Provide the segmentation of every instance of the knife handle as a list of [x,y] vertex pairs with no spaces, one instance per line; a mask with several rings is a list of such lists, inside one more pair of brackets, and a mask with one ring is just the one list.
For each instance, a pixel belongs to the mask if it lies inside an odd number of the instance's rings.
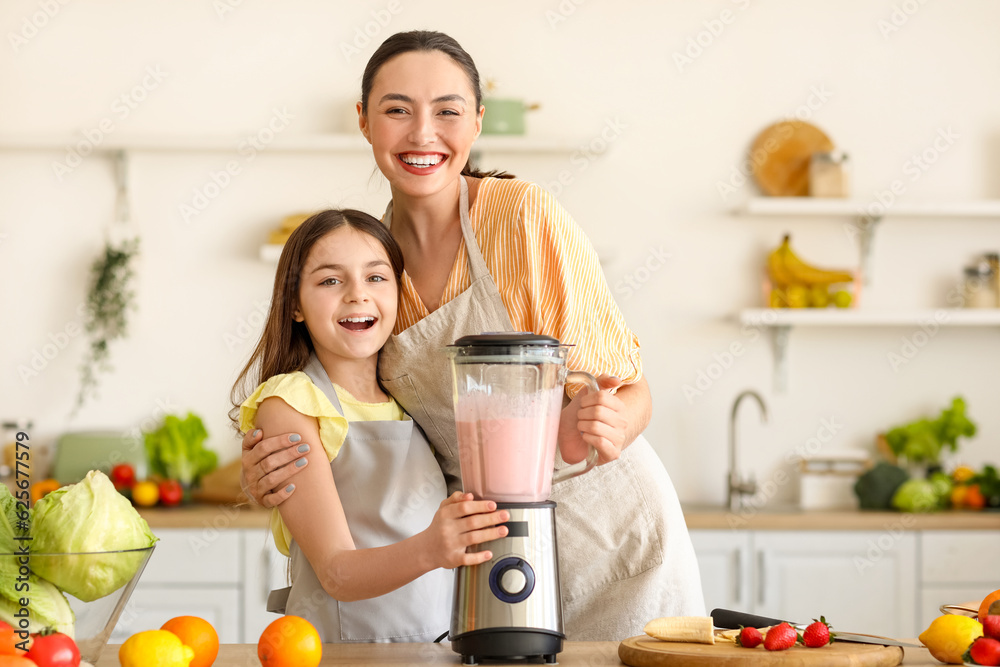
[[776,625],[784,621],[776,619],[759,616],[747,613],[717,608],[711,612],[714,626],[722,628],[733,629],[739,628],[740,626],[757,628]]

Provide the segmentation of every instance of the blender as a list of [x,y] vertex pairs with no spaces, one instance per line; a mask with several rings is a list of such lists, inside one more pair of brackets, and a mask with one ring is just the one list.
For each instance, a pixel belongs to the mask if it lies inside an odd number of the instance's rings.
[[566,371],[568,348],[555,338],[527,333],[491,333],[463,337],[447,348],[452,362],[454,399],[459,457],[464,491],[480,499],[493,500],[510,514],[507,536],[470,548],[492,551],[492,560],[478,565],[457,567],[455,592],[449,636],[453,650],[462,656],[463,665],[477,664],[480,659],[542,658],[545,663],[554,664],[564,642],[555,527],[555,503],[548,500],[552,484],[587,472],[597,463],[598,453],[590,446],[586,460],[554,471],[558,430],[566,381],[581,382],[598,392],[596,380],[590,373]]

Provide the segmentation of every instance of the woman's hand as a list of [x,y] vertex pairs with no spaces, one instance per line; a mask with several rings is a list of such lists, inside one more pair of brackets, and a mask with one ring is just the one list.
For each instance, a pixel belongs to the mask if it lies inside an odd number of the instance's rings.
[[309,445],[301,442],[299,434],[289,433],[273,436],[261,441],[262,433],[261,429],[255,429],[244,436],[242,443],[241,487],[248,497],[254,502],[265,507],[275,507],[285,501],[294,490],[294,484],[287,483],[308,462],[303,454],[309,450]]
[[563,410],[559,430],[559,445],[562,458],[568,463],[575,463],[587,457],[588,445],[595,447],[599,455],[598,465],[616,460],[625,446],[631,442],[627,407],[624,401],[611,391],[621,386],[621,378],[603,374],[598,379],[598,384],[602,391],[594,392],[589,389],[579,392]]
[[497,511],[495,501],[476,501],[471,493],[455,492],[441,503],[430,525],[421,535],[425,538],[426,552],[431,568],[441,567],[448,569],[487,562],[493,557],[490,551],[466,552],[467,547],[507,536],[507,527],[498,525],[510,519],[509,513],[504,510]]

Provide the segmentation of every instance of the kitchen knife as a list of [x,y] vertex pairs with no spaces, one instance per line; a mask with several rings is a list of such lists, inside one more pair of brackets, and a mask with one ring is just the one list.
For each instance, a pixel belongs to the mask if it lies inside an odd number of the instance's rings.
[[[757,628],[776,625],[783,622],[787,622],[798,630],[804,630],[807,624],[801,624],[723,609],[714,609],[711,613],[714,625],[721,628],[734,629],[741,627],[753,627]],[[831,633],[837,641],[915,648],[923,648],[923,646],[898,641],[890,638],[841,632],[835,630]]]

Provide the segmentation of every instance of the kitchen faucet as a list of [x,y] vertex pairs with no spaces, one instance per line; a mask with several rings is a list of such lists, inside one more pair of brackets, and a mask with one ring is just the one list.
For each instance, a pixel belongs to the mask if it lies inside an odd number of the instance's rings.
[[745,481],[738,472],[737,457],[736,419],[739,406],[742,400],[748,396],[755,398],[760,407],[762,422],[767,422],[767,409],[763,399],[755,390],[745,390],[736,397],[732,407],[729,426],[729,471],[727,479],[727,502],[730,510],[734,510],[743,505],[744,497],[756,493],[757,486],[752,474]]

